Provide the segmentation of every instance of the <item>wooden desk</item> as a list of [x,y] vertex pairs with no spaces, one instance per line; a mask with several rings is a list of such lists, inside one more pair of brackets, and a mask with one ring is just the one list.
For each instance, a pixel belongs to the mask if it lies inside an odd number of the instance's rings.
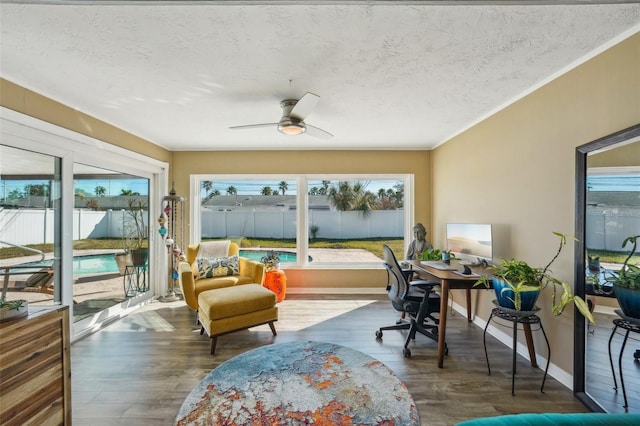
[[[407,261],[416,272],[420,275],[428,275],[430,279],[434,278],[440,282],[441,291],[440,294],[441,298],[439,320],[438,345],[438,367],[443,368],[445,349],[446,328],[449,292],[450,289],[462,289],[466,290],[467,313],[467,320],[471,322],[471,295],[470,290],[475,289],[487,289],[483,286],[473,287],[479,278],[477,275],[473,275],[469,277],[458,274],[450,270],[441,270],[426,266],[416,259]],[[484,274],[484,268],[482,267],[472,267],[474,274]],[[456,260],[451,265],[456,266]],[[462,265],[457,269],[462,270]]]

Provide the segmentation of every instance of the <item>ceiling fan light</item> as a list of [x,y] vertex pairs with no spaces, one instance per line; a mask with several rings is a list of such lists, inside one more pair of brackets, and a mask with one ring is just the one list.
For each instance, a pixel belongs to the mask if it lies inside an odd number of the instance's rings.
[[306,131],[306,127],[303,122],[295,120],[282,120],[278,125],[278,131],[286,135],[300,135]]

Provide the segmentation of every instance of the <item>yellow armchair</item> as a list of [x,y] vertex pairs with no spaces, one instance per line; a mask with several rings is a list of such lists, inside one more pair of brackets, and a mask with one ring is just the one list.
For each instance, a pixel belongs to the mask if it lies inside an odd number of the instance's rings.
[[[198,295],[204,291],[252,283],[262,284],[264,270],[264,266],[261,262],[255,261],[242,257],[238,257],[239,275],[228,275],[209,278],[199,278],[197,262],[202,244],[208,244],[206,243],[191,245],[187,246],[186,257],[179,261],[178,266],[178,281],[185,301],[190,308],[196,311],[198,310]],[[230,242],[227,256],[239,255],[239,247],[236,243]]]

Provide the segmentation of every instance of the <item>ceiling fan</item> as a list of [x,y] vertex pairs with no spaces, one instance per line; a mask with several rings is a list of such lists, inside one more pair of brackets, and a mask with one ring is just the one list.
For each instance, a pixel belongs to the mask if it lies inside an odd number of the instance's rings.
[[291,99],[283,100],[280,104],[283,110],[282,117],[279,122],[236,126],[230,127],[230,129],[245,129],[276,126],[279,132],[286,135],[299,135],[305,133],[311,136],[324,139],[329,139],[334,135],[320,128],[305,123],[304,119],[311,113],[319,101],[320,97],[312,93],[307,92],[301,99],[297,100]]

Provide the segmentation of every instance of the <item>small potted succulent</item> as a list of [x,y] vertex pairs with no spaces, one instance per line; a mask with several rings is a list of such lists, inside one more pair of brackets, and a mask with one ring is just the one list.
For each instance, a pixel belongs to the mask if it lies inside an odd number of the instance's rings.
[[0,299],[0,321],[3,321],[15,318],[24,316],[28,314],[28,300],[16,300],[8,301],[4,299]]

